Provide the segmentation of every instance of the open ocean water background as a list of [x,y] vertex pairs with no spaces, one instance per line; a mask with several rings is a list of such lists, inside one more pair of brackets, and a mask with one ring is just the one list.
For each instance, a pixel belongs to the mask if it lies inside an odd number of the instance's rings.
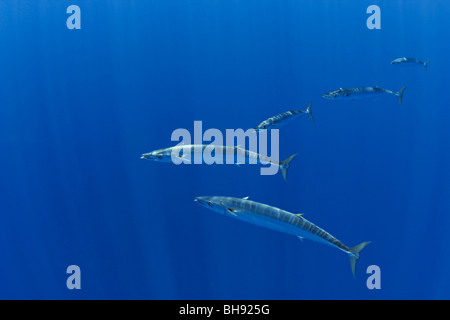
[[[223,0],[125,1],[25,1],[1,0],[0,13],[0,299],[450,299],[450,199],[449,58],[450,2],[442,0],[378,1]],[[298,153],[291,166],[287,183],[280,176],[260,176],[260,166],[204,165],[177,165],[140,160],[141,153],[173,145],[170,133],[179,127],[192,131],[194,120],[203,120],[203,129],[249,129],[269,117],[293,108],[305,109],[311,100],[315,123],[305,117],[280,130],[280,159]],[[361,253],[355,280],[346,254],[334,248],[269,230],[216,214],[193,202],[195,196],[204,195],[245,197],[293,212],[300,213],[350,246],[369,240],[373,242]],[[326,91],[359,86],[376,86],[397,91],[407,85],[402,106],[395,97],[355,101],[332,101],[321,98]],[[428,73],[423,67],[401,68],[389,63],[402,55],[430,61]],[[66,267],[73,264],[81,267],[81,290],[66,289]],[[81,8],[81,30],[68,30],[66,7],[75,4]],[[366,7],[374,4],[381,8],[381,30],[368,30]],[[377,264],[381,270],[381,290],[368,290],[366,268]]]

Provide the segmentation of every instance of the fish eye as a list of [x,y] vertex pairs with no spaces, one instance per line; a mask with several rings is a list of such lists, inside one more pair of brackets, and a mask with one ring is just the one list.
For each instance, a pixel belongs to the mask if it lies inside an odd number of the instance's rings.
[[163,157],[161,155],[157,155],[158,159],[161,159]]
[[212,206],[212,203],[210,202],[207,203],[209,204],[207,205]]
[[265,125],[261,128],[265,129],[267,127]]

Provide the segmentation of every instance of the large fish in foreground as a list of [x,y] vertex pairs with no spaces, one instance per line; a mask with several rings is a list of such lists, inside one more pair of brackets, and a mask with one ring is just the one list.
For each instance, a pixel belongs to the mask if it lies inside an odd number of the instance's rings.
[[310,102],[306,110],[293,110],[282,113],[274,116],[262,122],[256,127],[254,128],[257,132],[262,129],[273,129],[281,127],[286,125],[292,122],[302,116],[308,115],[313,122],[314,120],[311,110],[311,104]]
[[334,91],[324,94],[322,97],[333,100],[350,100],[368,98],[374,98],[385,95],[392,95],[397,96],[400,104],[402,104],[402,100],[405,88],[407,87],[403,87],[400,91],[396,92],[389,90],[380,88],[376,86],[374,87],[366,87],[350,88],[344,89],[340,88],[339,90]]
[[179,145],[142,154],[141,159],[146,159],[161,162],[173,162],[172,155],[181,161],[191,163],[191,159],[185,153],[185,151],[189,152],[189,155],[194,155],[194,157],[202,157],[206,148],[209,148],[209,151],[214,151],[215,154],[221,153],[223,155],[224,159],[223,163],[226,163],[227,156],[236,157],[237,161],[236,164],[242,164],[246,163],[246,160],[251,160],[255,163],[259,162],[263,164],[269,164],[277,166],[281,171],[284,180],[287,180],[287,170],[290,166],[290,163],[296,155],[295,153],[283,161],[280,162],[276,160],[261,154],[248,150],[242,148],[238,146],[233,147],[229,146],[198,144],[200,145]]
[[371,242],[364,242],[352,248],[348,247],[329,233],[307,220],[300,214],[295,214],[264,204],[248,200],[248,197],[242,199],[229,197],[215,196],[208,196],[204,197],[197,197],[195,201],[209,209],[219,213],[261,226],[299,237],[301,240],[306,239],[329,245],[341,250],[349,255],[352,273],[355,278],[356,266],[356,262],[360,256],[360,252]]
[[415,58],[411,58],[403,57],[402,58],[398,58],[392,61],[391,64],[395,65],[404,66],[412,66],[423,65],[426,71],[428,71],[428,69],[427,68],[430,61],[430,60],[423,62]]

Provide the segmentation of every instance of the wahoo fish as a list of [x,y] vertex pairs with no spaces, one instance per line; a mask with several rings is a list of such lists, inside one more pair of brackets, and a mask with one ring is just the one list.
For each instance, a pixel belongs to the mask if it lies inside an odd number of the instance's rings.
[[205,196],[201,197],[196,197],[195,201],[207,208],[213,211],[248,222],[253,224],[296,236],[302,240],[307,239],[332,246],[348,254],[350,261],[352,274],[355,278],[356,270],[356,262],[360,257],[360,253],[370,242],[364,242],[354,247],[350,248],[321,228],[304,218],[302,214],[294,214],[284,210],[264,204],[248,200],[248,197],[242,198],[237,198],[217,196]]
[[395,65],[406,66],[410,66],[423,65],[426,71],[428,71],[428,69],[427,68],[430,61],[430,60],[423,62],[415,58],[411,58],[403,57],[402,58],[398,58],[392,61],[391,64]]
[[262,122],[256,127],[254,128],[257,132],[262,129],[273,129],[281,127],[286,125],[292,122],[302,116],[307,114],[313,122],[314,120],[311,110],[311,104],[310,102],[306,110],[293,110],[282,113],[274,116]]
[[374,87],[366,87],[350,88],[344,89],[340,88],[339,90],[333,91],[325,94],[321,97],[333,100],[350,100],[366,98],[373,98],[384,95],[393,95],[397,96],[400,104],[402,104],[402,100],[404,92],[406,86],[401,89],[400,91],[396,92],[389,90],[380,88],[376,86]]
[[[248,158],[249,162],[253,159],[253,163],[257,163],[258,161],[262,164],[269,164],[277,166],[281,171],[284,180],[287,180],[287,170],[290,166],[290,162],[298,154],[294,154],[281,162],[261,154],[248,150],[242,148],[238,146],[227,146],[198,144],[200,145],[179,145],[142,154],[141,159],[146,159],[161,162],[174,162],[173,156],[181,162],[182,161],[186,163],[191,163],[190,155],[192,154],[202,157],[206,148],[210,153],[221,154],[226,158],[232,156],[237,158],[237,165],[244,164]],[[224,160],[222,163],[226,163]]]

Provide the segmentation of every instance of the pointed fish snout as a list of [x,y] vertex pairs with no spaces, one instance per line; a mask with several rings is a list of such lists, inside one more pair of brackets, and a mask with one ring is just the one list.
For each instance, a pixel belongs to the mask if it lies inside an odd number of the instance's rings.
[[196,202],[202,205],[206,206],[208,202],[208,201],[203,198],[205,197],[196,197],[194,200],[194,202]]
[[144,153],[146,154],[142,154],[140,159],[152,159],[152,155],[148,153]]

